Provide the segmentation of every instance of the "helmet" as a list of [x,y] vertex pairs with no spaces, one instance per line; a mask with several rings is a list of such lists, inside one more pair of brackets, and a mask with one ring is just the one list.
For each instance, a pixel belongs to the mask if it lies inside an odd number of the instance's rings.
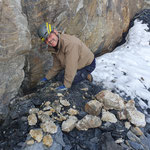
[[52,25],[47,22],[46,22],[44,23],[43,23],[39,26],[38,31],[38,35],[44,43],[45,40],[48,36],[53,30],[53,27],[51,26]]

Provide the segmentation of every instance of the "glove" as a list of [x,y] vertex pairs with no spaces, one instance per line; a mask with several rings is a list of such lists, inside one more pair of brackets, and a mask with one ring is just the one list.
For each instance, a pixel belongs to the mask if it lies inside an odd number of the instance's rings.
[[48,79],[44,77],[45,78],[42,78],[38,84],[39,86],[40,84],[40,86],[45,84],[48,80]]
[[49,80],[45,77],[41,79],[40,82],[45,82]]
[[59,91],[63,91],[69,89],[67,88],[63,85],[61,86],[60,86],[56,88],[55,89]]

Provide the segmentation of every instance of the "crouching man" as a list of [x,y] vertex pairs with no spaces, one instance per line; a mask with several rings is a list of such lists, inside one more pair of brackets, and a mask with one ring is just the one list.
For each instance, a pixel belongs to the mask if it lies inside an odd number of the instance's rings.
[[52,25],[46,22],[46,23],[41,24],[38,30],[38,34],[42,41],[49,46],[48,47],[48,51],[50,51],[53,57],[53,64],[52,68],[48,71],[47,75],[40,81],[46,81],[51,79],[55,76],[62,70],[64,70],[64,74],[62,74],[61,79],[63,83],[62,86],[57,87],[56,89],[59,90],[66,90],[72,86],[72,84],[75,84],[86,79],[92,82],[92,77],[91,73],[95,68],[96,65],[94,55],[88,47],[79,39],[74,36],[69,35],[60,33],[58,33],[58,31],[52,27]]

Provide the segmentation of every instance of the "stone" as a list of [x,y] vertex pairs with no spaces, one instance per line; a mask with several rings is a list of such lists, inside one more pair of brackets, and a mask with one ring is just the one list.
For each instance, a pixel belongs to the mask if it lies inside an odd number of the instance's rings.
[[143,133],[139,127],[131,127],[131,131],[136,135],[138,136],[142,136],[143,134]]
[[127,110],[128,109],[136,110],[135,104],[134,100],[129,100],[125,105],[125,109]]
[[31,127],[31,125],[36,125],[37,121],[37,118],[35,114],[32,114],[28,116],[28,123]]
[[145,115],[142,113],[136,110],[131,109],[127,109],[127,117],[129,121],[133,124],[138,127],[144,127],[146,124]]
[[47,106],[42,109],[45,111],[47,111],[53,108],[51,106]]
[[72,116],[79,114],[79,112],[75,109],[71,108],[68,110],[68,114]]
[[53,134],[57,132],[57,128],[56,124],[52,121],[47,121],[43,123],[41,123],[40,127],[42,128],[44,132]]
[[120,138],[116,140],[115,143],[118,144],[125,142],[124,141],[124,139]]
[[27,65],[26,60],[26,55],[30,52],[31,48],[31,35],[28,27],[28,23],[26,15],[23,14],[22,9],[21,1],[14,0],[14,1],[7,0],[5,1],[1,1],[0,4],[0,8],[1,12],[0,16],[1,20],[0,31],[1,38],[0,39],[0,107],[1,109],[1,105],[5,110],[2,113],[0,109],[0,119],[2,118],[2,120],[6,117],[8,113],[7,108],[10,102],[10,100],[17,96],[19,92],[19,90],[24,80],[25,76],[25,72],[24,70]]
[[43,134],[42,129],[31,129],[29,133],[33,139],[34,139],[38,142],[41,142],[43,137]]
[[62,131],[69,132],[73,130],[75,128],[76,124],[76,123],[78,120],[75,116],[71,116],[65,121],[63,121],[62,126]]
[[104,110],[103,108],[102,112],[102,116],[101,120],[104,121],[114,123],[118,122],[117,121],[117,119],[114,114]]
[[45,114],[39,114],[38,116],[39,120],[43,123],[49,121],[51,121],[52,120],[49,115]]
[[98,115],[100,114],[102,106],[103,106],[103,104],[96,100],[92,100],[90,101],[87,103],[86,103],[85,107],[85,111],[90,114],[93,115],[99,116]]
[[89,129],[90,128],[95,128],[100,127],[102,123],[99,117],[90,115],[86,115],[84,118],[77,122],[76,127],[78,130],[85,130],[85,131]]
[[119,120],[126,120],[127,119],[127,115],[125,110],[121,111],[119,111],[117,112],[117,116]]
[[44,105],[46,106],[50,106],[51,102],[49,101],[47,101],[47,103],[46,101]]
[[63,97],[63,94],[61,93],[57,93],[58,98],[59,97]]
[[48,147],[52,146],[53,143],[53,139],[51,135],[45,135],[43,138],[43,144]]
[[66,100],[60,100],[60,103],[64,106],[70,106],[70,103]]
[[35,114],[39,112],[39,109],[37,108],[32,108],[29,110],[29,114]]
[[34,140],[31,139],[31,140],[26,141],[27,145],[33,145],[34,144]]
[[130,122],[126,121],[125,123],[125,127],[128,129],[130,129],[131,125]]
[[100,92],[96,95],[97,100],[103,103],[106,108],[106,109],[110,110],[108,109],[123,110],[125,106],[124,104],[124,101],[119,95],[115,94],[108,90],[104,90]]
[[61,103],[57,100],[55,100],[52,104],[52,106],[55,110],[56,112],[60,113],[61,109],[62,109],[62,105],[59,104]]

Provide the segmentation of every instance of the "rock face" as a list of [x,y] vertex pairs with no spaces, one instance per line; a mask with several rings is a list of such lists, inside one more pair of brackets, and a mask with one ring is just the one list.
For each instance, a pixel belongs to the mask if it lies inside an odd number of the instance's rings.
[[127,31],[130,20],[135,14],[142,9],[144,1],[142,0],[130,0],[126,1],[120,0],[77,0],[73,1],[69,0],[46,0],[48,1],[42,0],[31,1],[27,0],[22,0],[23,11],[27,16],[29,23],[30,30],[32,35],[32,54],[30,54],[30,62],[31,66],[30,71],[30,80],[31,86],[34,86],[37,82],[51,66],[51,61],[50,54],[46,52],[46,46],[42,45],[40,40],[37,36],[37,31],[38,27],[43,21],[47,21],[56,27],[60,31],[64,32],[68,34],[74,35],[81,39],[94,53],[99,53],[101,54],[112,51],[115,46],[121,39],[123,32]]
[[25,63],[25,59],[26,61],[24,54],[25,54],[29,51],[31,47],[30,40],[30,33],[28,29],[28,25],[27,18],[23,15],[20,1],[14,0],[13,1],[9,0],[1,0],[0,3],[0,33],[0,120],[4,118],[7,114],[6,110],[7,110],[5,106],[7,106],[11,98],[15,97],[18,93],[18,91],[24,79],[25,75],[24,71]]

